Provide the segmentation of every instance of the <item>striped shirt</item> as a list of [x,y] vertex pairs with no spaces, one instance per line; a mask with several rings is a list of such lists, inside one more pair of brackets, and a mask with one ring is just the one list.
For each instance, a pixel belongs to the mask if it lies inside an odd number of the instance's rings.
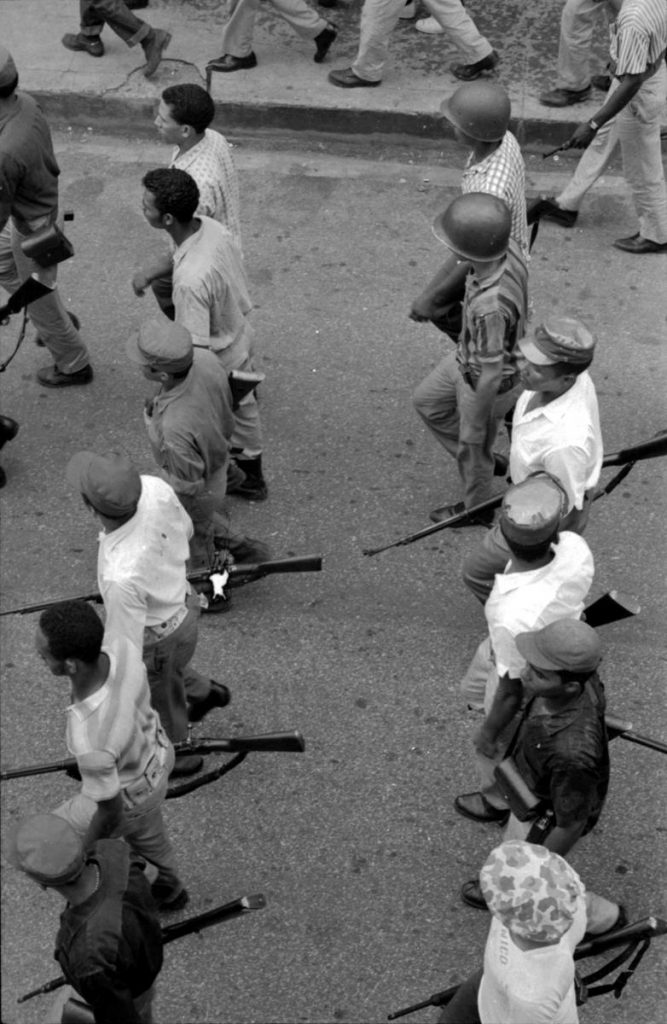
[[159,749],[157,739],[161,721],[151,705],[146,670],[139,650],[129,641],[118,638],[101,648],[110,660],[109,674],[103,686],[85,699],[69,706],[66,739],[68,749],[76,758],[82,779],[82,794],[97,802],[112,799],[124,788],[141,777],[150,759]]
[[667,48],[667,0],[625,0],[615,21],[610,26],[610,56],[615,76],[644,74],[649,71],[648,77],[656,72]]
[[504,200],[510,208],[512,216],[512,236],[527,258],[529,249],[529,240],[526,213],[525,165],[518,142],[512,133],[508,131],[504,136],[499,147],[482,161],[472,164],[472,153],[462,177],[461,186],[463,194],[474,192],[483,192],[495,195]]
[[463,328],[458,342],[457,357],[459,364],[475,378],[479,376],[482,363],[503,360],[502,377],[508,377],[516,373],[516,341],[524,335],[528,300],[528,268],[517,244],[511,239],[509,250],[501,266],[491,274],[480,279],[474,272],[468,273],[463,308]]
[[219,222],[231,232],[237,245],[241,248],[240,206],[238,178],[229,143],[220,133],[211,129],[206,129],[203,138],[194,146],[182,154],[176,149],[172,156],[170,166],[186,171],[196,182],[200,195],[200,201],[195,215],[210,217]]

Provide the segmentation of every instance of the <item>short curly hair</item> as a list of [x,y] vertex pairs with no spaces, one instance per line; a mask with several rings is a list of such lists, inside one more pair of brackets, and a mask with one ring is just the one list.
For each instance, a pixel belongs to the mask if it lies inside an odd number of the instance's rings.
[[199,204],[199,190],[195,181],[186,171],[176,168],[159,168],[146,173],[142,180],[142,185],[153,195],[156,208],[162,215],[170,214],[180,223],[185,224],[192,220]]
[[64,601],[44,610],[40,616],[39,627],[46,638],[51,655],[62,662],[68,658],[76,658],[87,664],[93,664],[100,655],[104,632],[103,624],[92,606],[84,601]]
[[210,95],[202,86],[192,83],[180,83],[166,88],[162,93],[161,98],[170,109],[171,115],[179,125],[189,125],[199,134],[203,133],[213,120],[215,113],[215,105]]

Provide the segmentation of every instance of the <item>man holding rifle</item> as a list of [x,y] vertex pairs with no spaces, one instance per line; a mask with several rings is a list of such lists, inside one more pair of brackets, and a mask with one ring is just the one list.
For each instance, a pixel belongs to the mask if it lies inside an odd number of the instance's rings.
[[[581,534],[586,526],[593,491],[599,479],[603,454],[596,390],[587,369],[592,363],[595,347],[595,338],[582,322],[571,317],[553,316],[546,318],[518,343],[519,353],[518,363],[521,382],[525,389],[518,399],[514,414],[510,455],[510,475],[514,484],[519,484],[535,473],[544,472],[554,477],[562,488],[567,502],[559,528]],[[484,603],[490,594],[496,574],[503,572],[511,553],[497,523],[485,536],[481,545],[464,561],[463,578],[470,590]]]
[[[12,837],[9,854],[10,861],[43,888],[53,889],[65,899],[67,905],[61,916],[54,954],[67,981],[88,1006],[77,1000],[72,1008],[79,1014],[91,1011],[96,1024],[150,1024],[155,981],[162,965],[162,933],[144,871],[144,863],[119,839],[100,839],[87,849],[69,823],[56,815],[38,814],[20,821]],[[72,989],[65,988],[52,1012],[70,1002]]]
[[[151,700],[172,743],[186,739],[189,721],[200,721],[213,707],[224,707],[231,699],[227,687],[196,672],[190,664],[196,648],[200,605],[185,576],[193,527],[191,521],[170,485],[157,477],[139,474],[127,457],[114,452],[101,455],[84,450],[74,455],[67,466],[67,478],[103,528],[99,536],[98,585],[106,610],[106,637],[129,639],[143,655],[151,691]],[[193,774],[202,767],[202,757],[180,757],[172,774]]]
[[67,747],[75,756],[82,783],[80,792],[60,805],[53,813],[65,820],[78,835],[86,851],[97,839],[122,835],[132,848],[158,869],[151,891],[159,909],[176,910],[187,903],[187,892],[178,875],[172,847],[166,832],[161,810],[175,758],[174,750],[151,703],[146,673],[139,650],[127,639],[105,637],[103,625],[94,609],[87,602],[66,601],[42,612],[36,634],[36,650],[53,675],[70,679],[72,703],[67,710]]
[[[484,756],[497,760],[505,756],[497,771],[498,784],[504,787],[511,811],[503,839],[524,839],[566,857],[579,839],[591,830],[600,816],[609,784],[609,759],[605,720],[605,691],[596,671],[601,659],[601,644],[596,630],[575,618],[562,618],[537,631],[518,634],[515,645],[527,664],[519,679],[501,678],[492,706],[476,737],[476,746]],[[590,892],[588,902],[589,933],[597,935],[628,923],[624,908]],[[486,910],[486,903],[476,878],[464,883],[461,894],[465,904]],[[516,734],[508,749],[501,739],[506,727],[527,699]]]
[[[231,532],[225,500],[232,437],[235,427],[232,396],[227,372],[213,353],[206,349],[194,349],[190,332],[183,325],[164,320],[146,322],[126,346],[126,353],[132,361],[142,367],[144,378],[160,386],[156,395],[145,403],[144,419],[155,460],[192,520],[194,532],[190,542],[191,569],[196,570],[213,566],[216,549],[226,549],[240,562],[262,562],[271,558],[267,546],[261,542]],[[224,602],[215,603],[214,597],[203,610],[214,611],[224,607]]]

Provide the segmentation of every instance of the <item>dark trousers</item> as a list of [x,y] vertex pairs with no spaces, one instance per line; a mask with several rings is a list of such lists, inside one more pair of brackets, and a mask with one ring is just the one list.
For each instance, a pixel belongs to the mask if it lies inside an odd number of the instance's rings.
[[477,1006],[477,998],[483,972],[479,970],[460,985],[452,1000],[443,1008],[438,1020],[438,1024],[481,1024]]
[[143,40],[150,32],[150,26],[137,17],[122,0],[80,0],[80,24],[82,34],[89,36],[98,36],[106,23],[124,41],[130,46],[135,45]]

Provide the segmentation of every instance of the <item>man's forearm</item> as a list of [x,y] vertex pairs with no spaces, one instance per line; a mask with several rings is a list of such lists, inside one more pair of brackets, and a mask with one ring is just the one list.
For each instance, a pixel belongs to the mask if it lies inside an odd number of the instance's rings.
[[582,821],[566,828],[565,827],[557,826],[550,832],[546,836],[542,844],[546,849],[564,856],[571,850],[583,832],[586,822]]
[[148,285],[154,280],[167,275],[171,272],[173,263],[172,257],[169,252],[166,252],[155,258],[152,262],[141,268],[139,272],[145,279]]
[[482,728],[486,737],[491,740],[495,740],[520,709],[522,701],[523,689],[520,679],[512,679],[508,676],[503,676],[500,680],[491,706],[483,724]]
[[620,84],[611,94],[602,107],[591,119],[600,127],[616,116],[629,103],[639,90],[645,78],[640,75],[626,75],[619,79]]
[[96,811],[91,821],[83,841],[84,850],[89,849],[98,839],[111,837],[119,829],[123,821],[123,809],[121,797],[119,793],[118,796],[108,801],[98,802]]

